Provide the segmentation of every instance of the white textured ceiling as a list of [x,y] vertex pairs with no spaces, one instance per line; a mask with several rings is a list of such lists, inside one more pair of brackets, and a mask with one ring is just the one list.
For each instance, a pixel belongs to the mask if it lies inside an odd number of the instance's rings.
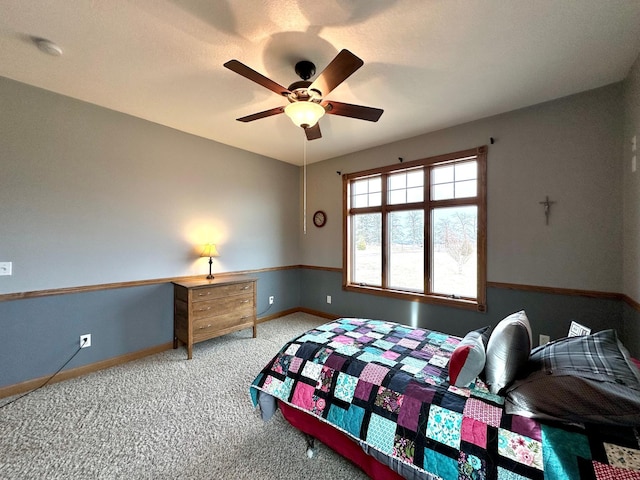
[[[236,118],[286,104],[285,99],[221,66],[235,58],[285,87],[298,79],[292,66],[304,58],[316,63],[318,74],[343,47],[363,59],[366,64],[328,95],[327,99],[385,109],[377,124],[330,114],[320,120],[323,137],[308,143],[307,162],[318,161],[609,84],[624,79],[640,50],[640,0],[188,0],[1,0],[0,5],[0,75],[253,152],[298,165],[302,163],[304,132],[282,114],[248,123],[236,122]],[[47,56],[33,45],[33,36],[55,41],[65,51],[62,57]]]

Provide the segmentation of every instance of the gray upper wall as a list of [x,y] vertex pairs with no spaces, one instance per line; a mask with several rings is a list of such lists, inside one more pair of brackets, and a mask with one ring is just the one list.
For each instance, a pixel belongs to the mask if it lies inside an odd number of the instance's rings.
[[[302,264],[342,267],[342,183],[337,171],[348,173],[399,162],[399,156],[408,161],[488,144],[488,281],[620,293],[622,288],[622,169],[621,160],[623,111],[621,83],[609,86],[523,109],[310,165],[308,169],[308,215],[319,209],[328,213],[328,222],[324,228],[309,227],[308,233],[300,237]],[[553,202],[548,227],[540,203],[547,194]],[[490,145],[490,137],[495,137],[495,144]]]
[[[624,293],[635,301],[640,303],[640,55],[636,60],[624,84],[625,122],[622,157],[623,169],[624,216],[624,265],[623,269]],[[636,172],[632,171],[632,157],[636,156]],[[635,135],[636,139],[636,152],[632,151],[632,139]]]
[[217,244],[221,256],[214,259],[213,271],[234,271],[292,265],[299,260],[297,231],[299,211],[298,167],[240,150],[143,120],[0,77],[0,257],[0,261],[13,261],[13,276],[0,276],[0,294],[58,288],[200,274],[208,272],[208,259],[197,258],[197,246],[211,241]]
[[[488,281],[614,292],[622,292],[623,197],[622,190],[623,87],[617,84],[308,166],[307,235],[301,229],[301,168],[250,153],[0,77],[0,261],[13,261],[14,276],[0,278],[0,294],[16,292],[206,273],[207,260],[194,257],[195,246],[212,240],[218,244],[221,256],[214,260],[214,272],[264,268],[298,264],[342,267],[342,183],[337,171],[345,173],[397,162],[399,157],[410,160],[483,145],[493,136],[497,143],[488,146]],[[311,214],[320,208],[328,213],[328,224],[320,230],[312,225]],[[548,194],[554,203],[548,227],[539,203]],[[627,233],[633,222],[625,221],[625,244],[637,243],[638,233]],[[625,268],[625,286],[638,279],[637,267]],[[625,186],[625,202],[631,190]]]

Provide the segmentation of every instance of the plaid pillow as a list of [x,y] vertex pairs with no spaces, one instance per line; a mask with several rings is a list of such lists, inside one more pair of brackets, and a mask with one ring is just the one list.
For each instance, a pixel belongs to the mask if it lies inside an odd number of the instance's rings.
[[628,353],[618,340],[615,330],[605,330],[594,334],[575,337],[567,337],[536,348],[531,352],[529,368],[532,364],[548,374],[554,373],[558,374],[570,372],[574,374],[605,381],[613,381],[631,386],[640,387],[640,379],[636,375],[637,369],[631,369],[632,362]]
[[632,363],[628,352],[618,339],[615,330],[606,330],[592,335],[564,338],[533,350],[527,366],[528,376],[516,382],[506,391],[505,412],[534,418],[576,423],[592,423],[612,425],[640,425],[640,373]]

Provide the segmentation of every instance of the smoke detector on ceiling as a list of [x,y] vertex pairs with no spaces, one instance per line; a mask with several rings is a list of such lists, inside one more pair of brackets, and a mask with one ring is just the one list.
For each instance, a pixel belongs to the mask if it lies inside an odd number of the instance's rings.
[[40,38],[36,38],[34,41],[37,47],[43,52],[49,55],[54,56],[60,56],[63,54],[63,50],[58,45],[53,42],[49,40]]

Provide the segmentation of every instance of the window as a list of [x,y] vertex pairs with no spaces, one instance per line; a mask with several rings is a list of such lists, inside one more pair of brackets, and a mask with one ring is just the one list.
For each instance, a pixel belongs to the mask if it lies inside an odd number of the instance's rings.
[[484,312],[486,305],[486,146],[474,149],[345,175],[343,179],[344,185],[345,224],[343,281],[345,289],[476,309]]

